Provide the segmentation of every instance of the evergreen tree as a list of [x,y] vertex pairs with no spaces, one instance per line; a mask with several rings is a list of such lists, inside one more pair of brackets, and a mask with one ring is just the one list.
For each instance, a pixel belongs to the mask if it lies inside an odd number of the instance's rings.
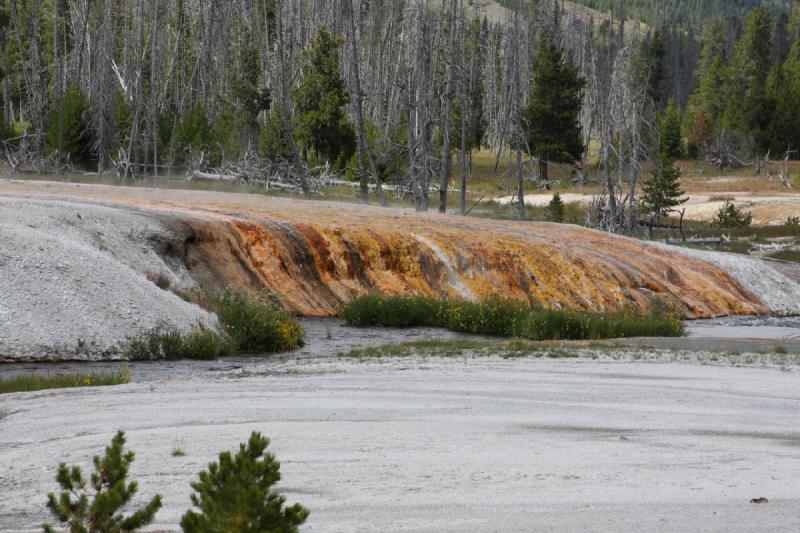
[[722,24],[717,18],[710,22],[703,32],[702,41],[702,50],[696,73],[698,86],[690,101],[694,122],[702,111],[703,124],[712,130],[718,128],[725,109],[728,86],[728,69],[725,48],[727,34]]
[[306,521],[309,511],[299,504],[284,508],[285,497],[271,489],[280,479],[280,464],[271,453],[265,452],[270,440],[253,431],[247,444],[241,444],[238,452],[234,457],[227,451],[219,454],[219,463],[213,461],[206,470],[200,472],[198,482],[192,483],[193,493],[190,498],[199,511],[189,510],[181,518],[181,527],[185,533],[258,533],[262,532],[291,533],[298,531],[298,527]]
[[45,146],[48,153],[56,153],[62,158],[78,163],[85,164],[91,159],[92,149],[92,142],[88,132],[86,117],[88,105],[79,87],[74,85],[69,87],[60,101],[55,103],[48,116],[45,128],[46,137]]
[[198,104],[194,104],[185,114],[183,119],[174,132],[175,141],[178,147],[181,152],[198,152],[208,150],[211,134],[211,129],[205,108]]
[[663,159],[674,160],[683,158],[683,144],[681,132],[681,121],[680,110],[671,102],[665,111],[661,121],[660,127],[661,141],[661,155]]
[[656,29],[649,41],[644,43],[647,61],[649,68],[649,75],[647,79],[647,92],[654,103],[657,110],[663,110],[663,105],[668,99],[668,83],[669,79],[667,65],[666,35],[667,35],[666,27]]
[[748,16],[743,35],[736,45],[731,67],[731,88],[726,113],[726,122],[729,127],[753,139],[758,149],[763,150],[767,148],[768,141],[765,135],[771,118],[771,105],[767,97],[766,86],[771,67],[772,20],[768,8],[764,6],[754,9]]
[[218,166],[226,161],[235,161],[241,156],[245,149],[245,144],[247,136],[242,134],[239,122],[233,112],[229,110],[225,110],[217,116],[209,130],[210,165],[214,166]]
[[752,214],[749,212],[745,212],[739,208],[730,200],[726,200],[720,208],[712,221],[712,225],[721,228],[739,228],[748,227],[752,222]]
[[258,152],[261,157],[271,161],[291,161],[292,155],[283,120],[279,115],[280,111],[274,108],[267,116],[266,121],[260,132],[258,140]]
[[331,162],[335,168],[342,168],[355,151],[356,143],[355,132],[346,115],[346,107],[349,102],[349,97],[339,71],[338,49],[341,44],[326,28],[320,27],[311,42],[311,48],[302,54],[303,80],[291,91],[299,111],[294,120],[298,140],[303,143],[306,149],[312,149],[321,160]]
[[533,155],[540,160],[541,178],[546,181],[548,177],[548,162],[565,163],[573,163],[580,158],[583,148],[579,119],[584,81],[578,74],[577,70],[569,58],[565,58],[558,46],[548,42],[543,37],[539,44],[533,67],[534,80],[532,97],[530,103],[522,112],[528,147]]
[[639,203],[650,218],[650,226],[649,231],[651,239],[653,234],[653,221],[674,211],[676,207],[688,201],[680,187],[681,170],[671,161],[662,161],[662,164],[653,170],[651,179],[643,185],[643,193]]
[[564,223],[564,215],[565,207],[563,202],[560,197],[559,193],[555,192],[545,211],[546,220],[555,223]]
[[[125,439],[124,432],[119,431],[112,440],[111,446],[106,448],[104,457],[94,456],[94,470],[90,479],[91,489],[87,489],[87,484],[79,466],[68,467],[65,463],[60,463],[56,478],[62,490],[59,496],[54,493],[48,494],[48,507],[61,523],[67,526],[72,533],[131,533],[151,523],[162,504],[160,495],[156,495],[144,507],[125,517],[120,510],[130,503],[139,488],[136,482],[127,482],[128,470],[134,459],[134,452],[124,452]],[[45,533],[56,533],[50,524],[44,524]]]

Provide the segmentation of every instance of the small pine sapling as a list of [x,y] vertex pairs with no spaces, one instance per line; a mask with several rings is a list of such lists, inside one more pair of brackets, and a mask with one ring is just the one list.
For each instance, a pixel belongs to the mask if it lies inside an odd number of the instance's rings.
[[[128,505],[138,489],[138,485],[135,481],[127,482],[128,470],[134,459],[134,452],[124,452],[125,437],[124,432],[119,431],[112,440],[111,446],[107,447],[104,456],[95,456],[93,460],[95,470],[91,475],[89,488],[79,466],[68,467],[65,463],[60,463],[56,478],[61,488],[61,492],[58,496],[54,493],[48,494],[48,507],[61,523],[69,528],[70,533],[132,533],[151,523],[162,504],[161,496],[157,494],[143,507],[124,517],[121,511]],[[55,529],[49,524],[44,524],[44,533],[55,533]]]
[[191,499],[197,511],[190,509],[182,516],[181,527],[185,533],[213,533],[223,531],[230,533],[255,533],[267,531],[279,533],[295,533],[307,518],[310,511],[298,503],[284,508],[285,497],[273,490],[273,485],[280,480],[280,464],[271,453],[265,451],[269,444],[269,439],[254,431],[246,444],[242,444],[234,457],[228,450],[219,454],[219,462],[212,462],[207,469],[199,473],[199,481],[192,483],[193,492]]
[[559,193],[555,192],[553,197],[545,211],[546,220],[555,223],[564,223],[564,213],[565,207],[563,202],[560,197]]

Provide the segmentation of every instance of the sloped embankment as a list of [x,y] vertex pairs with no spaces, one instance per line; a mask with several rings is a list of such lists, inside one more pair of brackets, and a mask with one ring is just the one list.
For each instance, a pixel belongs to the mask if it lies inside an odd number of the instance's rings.
[[[691,252],[610,235],[574,226],[494,221],[320,202],[307,202],[241,194],[11,181],[0,183],[3,277],[0,281],[0,353],[23,341],[23,328],[46,345],[72,343],[91,334],[119,338],[119,332],[139,331],[162,319],[184,325],[209,316],[146,281],[145,271],[167,273],[177,284],[274,290],[292,311],[307,316],[333,316],[341,303],[366,292],[407,293],[477,299],[494,293],[549,308],[565,307],[593,311],[670,307],[689,318],[741,314],[800,314],[800,285],[763,262],[745,257]],[[69,328],[56,327],[61,320],[71,323]]]

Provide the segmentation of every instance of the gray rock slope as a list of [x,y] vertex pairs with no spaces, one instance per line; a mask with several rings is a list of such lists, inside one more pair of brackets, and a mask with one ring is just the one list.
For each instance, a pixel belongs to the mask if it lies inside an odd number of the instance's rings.
[[145,333],[160,323],[186,330],[200,323],[215,326],[216,317],[158,287],[146,278],[147,272],[164,273],[176,284],[191,285],[191,279],[180,264],[167,265],[158,251],[159,244],[174,237],[167,225],[154,216],[113,207],[81,203],[0,197],[0,360],[45,359],[88,359],[121,357],[121,348],[129,338]]

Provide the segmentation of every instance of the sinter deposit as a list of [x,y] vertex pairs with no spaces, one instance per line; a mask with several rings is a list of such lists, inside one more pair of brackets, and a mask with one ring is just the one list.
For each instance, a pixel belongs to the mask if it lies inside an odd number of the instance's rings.
[[308,316],[332,316],[342,302],[371,291],[476,298],[497,294],[547,307],[599,311],[633,307],[643,310],[675,308],[688,318],[749,314],[800,314],[800,284],[758,259],[656,245],[574,226],[465,218],[326,202],[300,202],[254,195],[40,182],[5,181],[0,184],[0,265],[0,355],[7,358],[53,356],[55,346],[60,358],[113,353],[124,340],[163,322],[186,328],[198,322],[213,323],[213,317],[146,280],[146,273],[163,274],[179,287],[270,289],[279,294],[291,311]]

